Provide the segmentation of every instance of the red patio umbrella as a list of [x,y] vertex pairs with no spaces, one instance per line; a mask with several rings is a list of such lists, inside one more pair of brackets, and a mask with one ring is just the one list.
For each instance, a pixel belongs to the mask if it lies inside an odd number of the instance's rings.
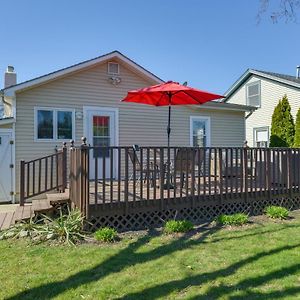
[[171,105],[199,105],[204,103],[215,99],[224,98],[224,96],[203,91],[183,85],[172,81],[167,81],[169,82],[148,87],[142,89],[129,91],[126,97],[122,101],[126,102],[130,102],[139,103],[157,106],[169,106],[168,123],[167,131],[168,139],[168,148],[170,144],[170,135],[171,129],[170,125],[171,115]]

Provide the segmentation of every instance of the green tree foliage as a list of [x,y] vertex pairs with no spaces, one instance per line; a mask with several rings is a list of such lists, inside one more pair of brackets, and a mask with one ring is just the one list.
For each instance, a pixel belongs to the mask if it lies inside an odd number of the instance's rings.
[[279,101],[279,103],[275,108],[272,117],[272,122],[270,142],[270,147],[293,147],[294,143],[295,126],[293,118],[291,114],[291,108],[286,95]]
[[296,118],[295,132],[294,143],[294,147],[299,148],[300,148],[300,109],[299,107]]

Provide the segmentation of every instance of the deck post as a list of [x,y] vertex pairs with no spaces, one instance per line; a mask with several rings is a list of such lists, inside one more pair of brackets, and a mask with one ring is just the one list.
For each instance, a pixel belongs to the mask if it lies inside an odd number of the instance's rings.
[[89,202],[89,147],[87,146],[86,139],[85,137],[82,137],[82,144],[80,149],[81,155],[80,154],[81,160],[80,172],[81,178],[80,182],[81,188],[81,211],[86,218],[88,218],[89,208],[88,210]]
[[61,189],[64,193],[67,186],[67,143],[65,142],[63,143],[62,152],[62,187]]

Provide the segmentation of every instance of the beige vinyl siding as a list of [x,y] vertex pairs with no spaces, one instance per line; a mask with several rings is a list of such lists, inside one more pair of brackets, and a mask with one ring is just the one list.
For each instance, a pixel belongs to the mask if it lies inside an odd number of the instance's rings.
[[271,131],[271,127],[272,115],[275,107],[280,99],[286,94],[290,103],[291,107],[291,111],[295,121],[297,112],[300,107],[300,89],[294,88],[268,79],[264,79],[253,75],[228,99],[229,103],[241,104],[246,105],[246,84],[259,80],[260,80],[261,84],[261,107],[254,111],[252,115],[246,120],[246,138],[248,142],[249,146],[254,146],[254,142],[253,129],[260,127],[269,127],[269,132]]
[[[115,87],[108,81],[107,64],[105,63],[69,76],[17,94],[16,146],[17,182],[19,177],[19,165],[21,158],[26,160],[52,153],[56,146],[61,147],[61,142],[54,141],[48,142],[44,141],[34,142],[34,107],[65,108],[75,109],[76,112],[83,112],[83,106],[107,107],[118,108],[119,114],[119,146],[136,144],[143,145],[166,145],[167,141],[166,129],[168,112],[167,107],[157,107],[139,104],[121,103],[120,100],[126,96],[128,90],[137,89],[156,83],[145,79],[119,62],[121,83]],[[171,145],[185,146],[190,144],[190,116],[209,116],[211,120],[211,146],[241,146],[244,139],[244,112],[224,110],[217,110],[187,107],[180,107],[172,107],[171,131]],[[77,145],[81,143],[80,139],[84,135],[83,128],[83,120],[76,120],[75,133],[75,141]]]

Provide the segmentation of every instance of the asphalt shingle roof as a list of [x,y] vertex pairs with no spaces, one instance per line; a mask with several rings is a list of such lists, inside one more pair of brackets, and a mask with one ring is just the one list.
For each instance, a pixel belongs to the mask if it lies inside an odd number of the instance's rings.
[[256,70],[257,72],[264,73],[264,74],[272,76],[277,77],[280,79],[288,80],[289,81],[300,84],[300,78],[296,78],[296,76],[289,75],[277,73],[264,71],[260,70]]

